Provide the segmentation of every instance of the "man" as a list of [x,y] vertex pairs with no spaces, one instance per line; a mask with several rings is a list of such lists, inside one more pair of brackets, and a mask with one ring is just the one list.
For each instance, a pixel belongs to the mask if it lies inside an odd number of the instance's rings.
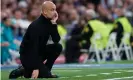
[[[82,48],[83,48],[82,51],[83,52],[87,53],[89,48],[90,48],[91,44],[94,46],[96,46],[96,49],[102,49],[106,47],[106,45],[108,38],[107,40],[109,33],[109,32],[107,28],[104,23],[96,18],[97,16],[94,10],[92,9],[88,9],[85,14],[86,18],[85,18],[87,22],[87,24],[84,28],[82,32],[82,42],[81,40]],[[99,39],[94,40],[96,39],[95,38],[97,37],[94,35],[98,34],[97,38]],[[97,60],[99,58],[96,54]],[[90,53],[89,57],[91,55]],[[95,42],[93,41],[95,40]]]
[[19,56],[19,54],[17,53],[12,54],[11,51],[13,51],[17,52],[18,48],[18,47],[14,42],[14,37],[12,27],[11,21],[9,17],[5,17],[2,19],[1,28],[1,53],[2,51],[1,58],[1,64],[6,65],[7,63],[12,65],[16,65],[15,59],[17,59],[15,58]]
[[[116,17],[115,21],[114,22],[114,27],[112,31],[113,32],[117,33],[116,34],[116,41],[117,45],[119,48],[123,46],[122,44],[125,43],[123,44],[130,45],[130,37],[127,36],[124,40],[125,35],[129,35],[130,36],[132,31],[132,27],[130,22],[129,22],[128,18],[124,16],[123,10],[120,8],[115,8],[114,10],[114,14]],[[126,60],[127,59],[125,51],[121,51],[121,53],[123,53],[122,57],[120,57],[124,60]]]
[[[116,32],[117,33],[116,40],[117,46],[119,47],[121,43],[121,40],[125,33],[127,33],[131,34],[132,29],[131,31],[132,28],[130,23],[128,19],[125,17],[123,12],[122,9],[118,8],[116,8],[115,7],[114,12],[116,16],[115,22],[114,25],[114,30],[113,28],[112,32]],[[127,38],[128,41],[125,43],[129,43],[129,38],[128,40]]]
[[79,62],[79,58],[81,54],[80,49],[81,48],[79,44],[79,43],[81,39],[81,33],[83,28],[85,24],[85,21],[83,16],[81,16],[78,21],[78,23],[74,25],[74,29],[73,27],[71,31],[69,34],[69,39],[67,39],[65,52],[66,62],[67,63],[78,63]]
[[[50,1],[45,1],[42,5],[42,12],[41,16],[30,24],[28,28],[26,33],[25,34],[22,42],[20,48],[20,56],[21,62],[24,68],[24,71],[21,66],[17,69],[11,72],[9,78],[16,78],[22,76],[23,74],[25,78],[31,78],[35,79],[40,78],[56,78],[59,76],[53,75],[51,73],[51,69],[54,63],[54,62],[57,58],[62,50],[62,46],[58,43],[60,39],[60,37],[57,30],[56,20],[58,19],[58,15],[56,11],[56,7],[54,3]],[[54,43],[52,44],[47,44],[47,42],[50,36],[51,36]],[[47,60],[45,64],[43,63],[46,59]],[[16,75],[18,76],[13,76]]]

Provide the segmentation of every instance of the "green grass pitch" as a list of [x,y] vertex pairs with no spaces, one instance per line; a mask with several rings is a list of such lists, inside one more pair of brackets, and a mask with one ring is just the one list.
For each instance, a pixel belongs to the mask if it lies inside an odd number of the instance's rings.
[[[61,77],[56,79],[55,78],[53,79],[45,79],[47,78],[40,79],[36,79],[39,80],[133,80],[133,68],[124,68],[120,69],[122,68],[118,69],[103,69],[89,68],[91,69],[87,68],[54,68],[52,72],[55,74],[59,75]],[[0,71],[2,72],[1,76],[1,80],[8,80],[8,78],[9,72],[12,70],[4,70]],[[30,79],[21,78],[16,79],[19,80],[28,80]]]

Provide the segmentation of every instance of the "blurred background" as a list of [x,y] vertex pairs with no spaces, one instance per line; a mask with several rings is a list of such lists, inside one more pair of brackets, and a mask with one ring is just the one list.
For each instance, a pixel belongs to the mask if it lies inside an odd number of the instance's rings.
[[[133,0],[50,0],[53,1],[56,5],[59,16],[57,23],[58,23],[58,31],[61,37],[61,41],[60,42],[63,46],[63,50],[61,55],[59,57],[55,62],[56,64],[71,63],[84,63],[95,62],[97,63],[111,61],[132,60],[133,60]],[[0,53],[1,59],[1,65],[4,66],[13,65],[17,65],[21,63],[19,57],[19,47],[21,43],[23,36],[24,35],[29,24],[41,15],[41,5],[45,0],[1,0],[1,19],[0,23],[1,25],[0,29],[1,39],[1,55]],[[51,39],[49,39],[49,44],[51,43]]]

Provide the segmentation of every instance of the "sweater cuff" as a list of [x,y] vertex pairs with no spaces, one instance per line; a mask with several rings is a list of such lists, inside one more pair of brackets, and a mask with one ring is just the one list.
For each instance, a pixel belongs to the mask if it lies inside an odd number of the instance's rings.
[[57,27],[57,24],[52,24],[53,27]]

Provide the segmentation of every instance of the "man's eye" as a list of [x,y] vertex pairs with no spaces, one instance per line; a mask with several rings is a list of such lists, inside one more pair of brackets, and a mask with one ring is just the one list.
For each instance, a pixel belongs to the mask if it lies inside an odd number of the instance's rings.
[[51,11],[55,11],[55,9],[51,9]]

